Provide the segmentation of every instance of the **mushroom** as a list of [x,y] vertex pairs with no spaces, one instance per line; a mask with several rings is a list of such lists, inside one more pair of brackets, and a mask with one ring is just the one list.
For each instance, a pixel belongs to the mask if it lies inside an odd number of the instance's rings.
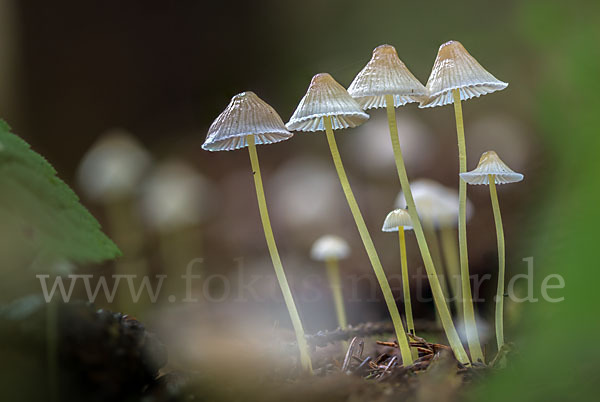
[[289,130],[308,131],[326,131],[326,135],[333,160],[342,188],[356,224],[360,235],[383,294],[394,325],[403,363],[406,367],[413,362],[409,344],[394,297],[374,245],[348,181],[338,149],[333,130],[355,127],[365,122],[369,117],[341,85],[335,81],[331,75],[326,73],[322,73],[314,76],[308,89],[286,126]]
[[130,257],[138,253],[142,246],[141,231],[135,227],[140,223],[135,221],[135,216],[131,213],[133,197],[144,175],[150,166],[152,159],[149,152],[142,146],[138,140],[125,130],[115,129],[104,133],[85,154],[77,170],[77,178],[78,184],[87,198],[100,203],[104,206],[110,230],[117,243],[122,247],[125,256]]
[[[86,152],[77,170],[77,181],[85,196],[103,206],[110,235],[123,251],[123,257],[114,261],[116,274],[135,274],[141,277],[147,273],[148,263],[143,251],[145,240],[141,223],[137,214],[133,213],[134,205],[134,196],[142,179],[152,164],[152,158],[149,151],[130,133],[122,129],[113,129],[100,136],[91,148]],[[138,315],[142,313],[146,299],[142,299],[134,304],[129,291],[119,288],[116,294],[116,310]]]
[[235,95],[226,108],[214,121],[209,128],[206,140],[202,148],[209,151],[228,151],[248,147],[262,224],[268,248],[275,271],[292,323],[295,332],[300,353],[300,361],[305,370],[312,372],[312,365],[302,324],[279,256],[271,226],[267,208],[256,147],[256,144],[271,144],[286,140],[294,136],[285,127],[280,117],[274,109],[252,92],[248,91]]
[[[440,46],[436,59],[426,86],[430,97],[422,101],[419,108],[441,106],[452,103],[454,104],[458,143],[459,157],[459,173],[466,173],[466,151],[461,100],[466,100],[507,88],[508,84],[497,79],[480,65],[466,50],[459,41],[450,41]],[[474,310],[471,293],[466,233],[466,183],[459,179],[459,242],[464,318],[466,325],[476,329]],[[476,331],[468,333],[468,344],[473,361],[484,360],[483,352]]]
[[326,265],[329,283],[333,296],[338,324],[340,328],[345,329],[347,326],[347,319],[343,299],[341,282],[339,270],[339,260],[347,258],[350,253],[350,248],[348,244],[343,238],[332,235],[325,235],[315,241],[311,249],[311,258],[318,261],[324,261]]
[[478,165],[474,170],[460,174],[461,179],[466,183],[474,185],[489,185],[497,238],[499,269],[497,291],[495,299],[496,304],[495,313],[495,324],[496,336],[498,351],[504,343],[503,322],[504,285],[505,273],[505,249],[504,234],[501,215],[496,188],[496,184],[502,184],[522,181],[524,176],[511,170],[499,157],[494,151],[488,151],[482,154]]
[[[462,313],[461,292],[460,283],[455,280],[460,280],[460,271],[457,250],[457,243],[454,232],[454,228],[458,220],[458,193],[453,189],[447,187],[433,180],[427,179],[414,180],[410,185],[418,214],[424,225],[425,234],[429,241],[437,270],[441,273],[447,270],[447,278],[455,305],[456,311]],[[403,192],[399,192],[395,203],[396,207],[404,208],[407,204]],[[441,280],[443,294],[449,295],[445,280]],[[473,209],[469,200],[467,200],[468,219]],[[444,263],[442,263],[442,253],[444,257]],[[440,249],[440,236],[441,238],[441,252]],[[439,231],[439,238],[436,230]]]
[[404,161],[399,141],[395,112],[395,107],[422,100],[428,93],[425,87],[416,79],[399,58],[394,47],[389,45],[383,45],[374,49],[372,58],[359,74],[355,78],[347,91],[366,109],[386,107],[390,134],[397,171],[402,190],[407,194],[407,209],[414,224],[414,229],[420,251],[425,265],[433,295],[444,330],[457,359],[463,363],[468,364],[469,360],[453,323],[451,315],[445,301],[442,287],[436,273],[435,266],[414,204]]
[[[216,190],[210,181],[186,162],[178,159],[170,159],[157,165],[142,183],[140,187],[139,201],[140,211],[146,225],[157,234],[158,244],[158,250],[166,273],[176,277],[180,277],[180,272],[193,256],[189,254],[202,255],[203,247],[202,230],[201,225],[214,213]],[[165,281],[164,287],[168,287],[170,295],[182,292],[181,283],[173,281]]]
[[413,230],[412,221],[408,212],[404,209],[396,209],[388,213],[384,221],[382,229],[383,232],[398,232],[399,236],[400,255],[401,261],[402,282],[405,308],[405,312],[408,332],[414,335],[415,331],[411,302],[406,246],[405,237],[405,230]]

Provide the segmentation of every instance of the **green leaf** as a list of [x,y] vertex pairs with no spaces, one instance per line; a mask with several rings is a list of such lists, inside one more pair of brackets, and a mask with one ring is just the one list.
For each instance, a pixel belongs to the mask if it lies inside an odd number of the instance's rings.
[[99,223],[80,202],[78,196],[60,179],[56,175],[55,169],[40,155],[32,150],[26,142],[10,132],[10,127],[0,119],[0,258],[7,269],[19,269],[18,265],[46,265],[59,261],[77,263],[95,263],[121,256],[119,249],[102,231]]

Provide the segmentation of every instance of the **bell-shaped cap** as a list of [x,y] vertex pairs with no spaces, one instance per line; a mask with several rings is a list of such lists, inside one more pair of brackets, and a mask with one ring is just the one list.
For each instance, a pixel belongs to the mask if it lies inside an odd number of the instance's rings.
[[399,227],[403,227],[404,230],[413,230],[412,221],[408,212],[404,209],[395,209],[388,214],[385,219],[383,224],[382,231],[387,232],[397,232],[399,229]]
[[77,180],[80,187],[87,197],[97,201],[110,202],[132,196],[141,180],[151,165],[152,159],[151,155],[135,137],[125,130],[119,129],[114,129],[101,136],[91,148],[85,154],[77,170]]
[[[459,203],[459,196],[456,190],[447,187],[433,180],[427,179],[419,179],[410,183],[411,191],[420,219],[431,223],[436,227],[441,227],[454,226],[458,223]],[[395,206],[399,208],[406,208],[407,204],[402,190],[396,199]],[[473,207],[471,202],[467,198],[467,219],[471,218],[473,211]]]
[[480,65],[467,51],[459,41],[450,41],[440,46],[439,51],[426,86],[430,96],[420,104],[420,108],[440,106],[453,103],[452,89],[459,89],[461,100],[466,100],[504,89],[509,85],[497,79]]
[[300,131],[324,131],[325,129],[323,118],[328,115],[331,119],[332,127],[335,130],[355,127],[365,122],[369,117],[360,106],[348,93],[345,88],[335,81],[331,75],[326,73],[320,73],[313,77],[307,92],[300,102],[286,126],[289,130]]
[[343,259],[349,256],[350,252],[350,247],[346,241],[341,237],[333,235],[324,235],[315,241],[311,249],[311,258],[315,260],[322,261],[330,259]]
[[483,153],[477,166],[474,170],[460,174],[460,176],[466,183],[476,185],[482,184],[489,185],[489,175],[493,175],[495,180],[495,184],[504,184],[522,181],[524,177],[523,174],[516,173],[505,164],[494,151],[488,151]]
[[390,45],[381,45],[373,50],[373,54],[371,59],[355,78],[348,89],[348,93],[365,109],[386,107],[385,95],[393,95],[395,108],[409,103],[421,101],[427,94],[426,88],[422,84],[408,69],[399,58],[395,48]]
[[253,92],[247,91],[234,96],[227,107],[214,121],[210,126],[206,140],[202,148],[209,151],[228,151],[242,148],[247,146],[247,135],[254,135],[256,144],[270,144],[286,140],[294,136],[285,127],[283,121],[276,111]]

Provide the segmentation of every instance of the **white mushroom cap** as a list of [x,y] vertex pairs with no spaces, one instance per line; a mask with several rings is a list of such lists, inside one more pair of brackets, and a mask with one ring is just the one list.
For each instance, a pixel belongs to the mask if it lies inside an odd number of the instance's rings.
[[268,144],[280,142],[290,138],[294,135],[286,129],[281,118],[273,108],[261,99],[254,92],[248,91],[234,96],[224,111],[214,120],[209,129],[206,140],[202,148],[209,151],[228,151],[247,147],[247,135],[254,135],[256,144]]
[[467,51],[459,41],[450,41],[440,46],[436,59],[426,86],[429,93],[429,98],[420,104],[419,108],[441,106],[453,103],[452,89],[459,89],[461,100],[466,100],[504,89],[509,85],[497,79],[480,65]]
[[348,93],[345,88],[335,81],[331,75],[326,73],[322,73],[314,76],[305,95],[301,100],[290,120],[286,125],[289,130],[302,131],[325,131],[323,117],[327,116],[331,117],[332,127],[335,130],[355,127],[365,122],[369,117],[360,106]]
[[[459,196],[456,190],[447,187],[433,180],[427,179],[420,179],[409,183],[419,216],[423,220],[427,220],[437,227],[444,226],[452,226],[456,225],[458,221],[459,205]],[[395,206],[401,208],[406,208],[406,202],[402,190],[396,199]],[[473,209],[472,203],[467,198],[467,220],[471,217]]]
[[108,132],[99,138],[83,157],[77,172],[77,181],[84,194],[91,199],[96,200],[111,201],[129,196],[133,194],[142,177],[151,164],[151,155],[130,133],[120,129],[116,129]]
[[469,172],[461,173],[460,176],[466,183],[476,185],[480,184],[489,185],[489,175],[493,175],[495,180],[495,184],[504,184],[522,181],[524,177],[523,174],[516,173],[505,164],[494,151],[486,151],[481,157],[478,166],[473,170]]
[[324,235],[315,241],[311,249],[311,258],[315,260],[322,261],[330,259],[343,259],[349,256],[350,252],[350,247],[346,241],[341,237],[333,235]]
[[385,219],[383,224],[382,231],[387,232],[395,232],[399,231],[399,227],[403,227],[404,230],[413,230],[412,221],[408,212],[404,209],[395,209],[388,214]]
[[141,191],[141,211],[145,221],[148,225],[160,231],[167,231],[199,224],[210,215],[213,204],[214,191],[209,181],[189,165],[181,161],[174,160],[160,164],[142,184]]
[[395,48],[389,45],[381,45],[374,49],[372,58],[355,78],[348,89],[348,93],[365,109],[386,107],[385,95],[393,95],[395,107],[422,100],[421,98],[427,95],[427,90],[417,78],[413,75],[399,58]]

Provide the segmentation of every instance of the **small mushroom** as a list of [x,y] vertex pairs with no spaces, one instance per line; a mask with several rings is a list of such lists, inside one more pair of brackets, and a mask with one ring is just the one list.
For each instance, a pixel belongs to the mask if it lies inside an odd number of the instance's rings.
[[335,81],[331,75],[326,73],[322,73],[314,76],[307,91],[286,126],[289,130],[308,131],[325,131],[335,167],[344,193],[370,261],[382,291],[393,322],[404,365],[407,366],[413,362],[409,344],[393,294],[370,235],[350,186],[338,149],[333,130],[355,127],[365,122],[369,117],[358,104],[339,83]]
[[271,144],[286,140],[294,136],[285,127],[280,117],[274,109],[252,92],[248,91],[235,95],[226,108],[215,120],[210,126],[206,140],[202,148],[209,151],[228,151],[248,147],[261,219],[267,244],[275,271],[295,332],[300,354],[301,364],[305,370],[312,372],[312,365],[303,328],[279,255],[272,230],[266,203],[258,158],[256,150],[256,144]]
[[[508,84],[497,79],[480,65],[467,51],[459,41],[450,41],[440,46],[437,56],[426,86],[430,97],[422,101],[419,108],[441,106],[452,103],[454,104],[459,154],[459,173],[466,173],[466,150],[461,100],[466,100],[507,88]],[[471,293],[469,270],[466,231],[466,184],[459,179],[459,243],[464,319],[465,323],[471,327],[476,328],[474,311]],[[476,332],[471,332],[468,341],[469,349],[473,361],[484,360],[483,352]]]
[[78,168],[77,179],[79,185],[86,196],[93,200],[108,203],[132,196],[137,186],[151,164],[151,157],[148,151],[129,133],[121,129],[114,129],[101,136],[91,148],[85,154]]
[[311,249],[311,258],[318,261],[324,261],[326,265],[329,283],[333,296],[336,312],[337,319],[339,327],[343,329],[347,328],[347,319],[344,305],[340,275],[339,268],[339,260],[347,258],[350,253],[350,248],[348,244],[343,238],[332,235],[325,235],[316,240]]
[[[423,229],[429,245],[436,270],[441,277],[440,282],[444,296],[444,300],[447,301],[451,299],[447,283],[450,282],[451,286],[453,282],[451,276],[457,273],[445,272],[448,267],[447,261],[443,263],[439,237],[437,231],[450,222],[456,221],[458,214],[458,202],[454,202],[449,195],[449,190],[441,184],[433,180],[427,179],[419,179],[410,183],[413,198],[415,203],[419,218],[423,223]],[[407,204],[404,192],[399,192],[396,202],[396,207],[405,208]],[[452,287],[452,299],[456,300],[457,292]]]
[[408,211],[414,223],[414,229],[417,241],[429,279],[436,306],[447,337],[459,361],[466,364],[469,360],[452,321],[450,312],[445,302],[442,286],[436,273],[435,262],[431,256],[429,247],[415,208],[398,136],[395,108],[410,102],[416,102],[424,99],[428,93],[426,88],[418,81],[399,58],[395,48],[389,45],[382,45],[374,49],[372,58],[356,77],[347,91],[366,109],[386,107],[388,120],[388,124],[397,171],[402,190],[407,194]]
[[[384,221],[382,229],[383,232],[398,232],[399,236],[402,282],[407,328],[408,332],[415,336],[415,329],[412,308],[410,290],[405,234],[404,232],[408,230],[413,230],[412,221],[408,212],[404,209],[396,209],[388,213]],[[418,352],[415,356],[416,349],[411,349],[413,356],[418,358]]]
[[[144,176],[152,164],[151,154],[132,134],[122,129],[113,129],[100,136],[83,157],[77,171],[77,183],[87,198],[102,205],[104,210],[109,233],[123,252],[123,257],[114,261],[116,274],[132,274],[143,276],[148,272],[148,262],[144,252],[144,232],[138,214],[134,213],[135,201],[134,197]],[[114,310],[125,311],[131,314],[140,314],[145,307],[146,298],[134,303],[128,291],[120,288],[116,293]]]
[[505,249],[504,234],[500,209],[496,188],[496,184],[504,184],[522,181],[524,176],[511,170],[499,157],[494,151],[489,151],[482,154],[478,165],[474,170],[460,174],[461,179],[465,182],[469,184],[477,185],[481,184],[489,186],[497,237],[499,269],[497,291],[495,299],[496,304],[495,313],[495,322],[496,336],[498,351],[504,343],[503,322],[504,289],[505,269]]
[[[214,212],[216,190],[210,181],[194,168],[186,162],[178,159],[170,159],[155,166],[148,177],[143,181],[140,187],[139,201],[140,211],[146,225],[156,233],[158,242],[158,250],[166,273],[171,277],[179,277],[181,269],[187,264],[194,255],[202,255],[203,247],[202,225]],[[183,292],[181,281],[165,281],[164,286],[169,295]]]

